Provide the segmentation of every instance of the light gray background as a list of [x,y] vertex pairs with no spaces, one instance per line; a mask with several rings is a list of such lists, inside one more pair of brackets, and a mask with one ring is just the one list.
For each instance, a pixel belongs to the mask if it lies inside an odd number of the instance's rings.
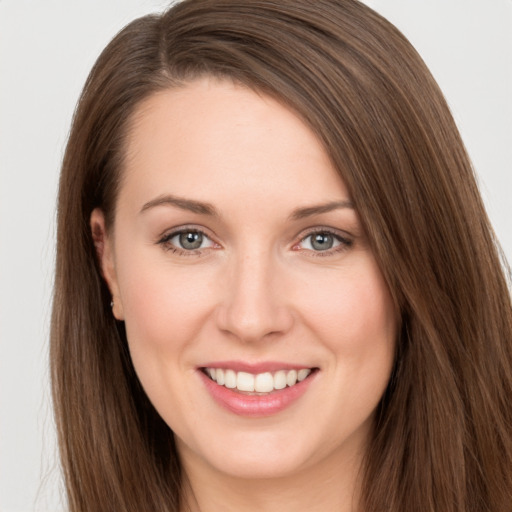
[[[0,0],[0,512],[63,511],[48,383],[47,355],[54,248],[54,207],[59,168],[74,106],[86,76],[99,52],[120,28],[139,15],[164,9],[165,0]],[[365,0],[397,25],[421,53],[446,95],[474,163],[491,219],[508,257],[512,260],[512,172],[512,0]]]

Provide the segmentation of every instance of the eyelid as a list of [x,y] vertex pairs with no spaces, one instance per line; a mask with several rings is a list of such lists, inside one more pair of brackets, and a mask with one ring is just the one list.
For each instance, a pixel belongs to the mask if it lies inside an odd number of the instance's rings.
[[[317,227],[310,228],[304,231],[298,236],[299,240],[293,244],[292,249],[294,250],[308,252],[315,256],[326,256],[338,253],[351,247],[354,242],[354,237],[344,231],[330,227],[320,226],[315,226]],[[332,236],[341,243],[340,244],[332,248],[321,251],[316,251],[309,249],[304,249],[297,247],[309,237],[316,234],[328,234]]]
[[[209,230],[201,226],[191,224],[174,227],[163,232],[156,240],[156,244],[163,246],[164,249],[187,256],[200,255],[208,251],[213,248],[217,249],[222,247],[210,233]],[[345,231],[330,227],[322,226],[316,226],[303,231],[297,236],[298,240],[292,244],[291,250],[300,251],[309,253],[314,256],[328,256],[346,250],[352,246],[354,242],[354,237]],[[211,242],[211,246],[195,249],[185,249],[169,242],[178,235],[188,232],[193,232],[200,233]],[[334,247],[320,251],[316,251],[313,249],[305,249],[299,247],[307,238],[316,234],[327,234],[332,236],[340,243]]]
[[[156,244],[163,246],[164,249],[187,256],[198,255],[213,248],[220,248],[220,245],[209,232],[206,228],[195,225],[182,225],[167,230],[157,237]],[[213,244],[207,247],[189,250],[180,247],[170,243],[173,238],[181,234],[190,232],[193,232],[201,234]]]

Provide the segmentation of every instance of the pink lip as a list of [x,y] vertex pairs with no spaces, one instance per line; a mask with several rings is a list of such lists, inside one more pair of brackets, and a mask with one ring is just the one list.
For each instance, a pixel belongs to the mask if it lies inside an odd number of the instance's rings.
[[270,361],[255,363],[248,363],[240,361],[216,361],[202,365],[203,368],[212,368],[231,369],[237,372],[243,371],[244,372],[255,374],[267,372],[275,372],[280,370],[303,369],[310,368],[312,367],[299,364],[293,364],[274,361]]
[[[316,376],[318,372],[314,372],[307,378],[291,387],[287,387],[281,390],[276,390],[266,395],[248,395],[237,392],[224,386],[219,385],[208,377],[202,370],[198,370],[198,373],[208,391],[214,400],[221,406],[231,412],[241,416],[252,417],[260,417],[269,416],[280,412],[285,409],[301,397],[305,393]],[[220,368],[224,367],[220,365],[211,367]],[[272,370],[268,370],[268,366],[265,366],[267,372]],[[286,369],[281,366],[278,369]],[[235,369],[230,364],[230,368]],[[248,371],[243,369],[238,371]]]

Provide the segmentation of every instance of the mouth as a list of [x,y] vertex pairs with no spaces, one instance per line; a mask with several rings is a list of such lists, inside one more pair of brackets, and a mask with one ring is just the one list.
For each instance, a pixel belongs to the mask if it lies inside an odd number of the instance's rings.
[[295,403],[301,403],[304,395],[313,396],[307,389],[316,388],[315,382],[320,372],[320,368],[303,365],[276,361],[254,362],[249,363],[242,361],[233,360],[211,362],[197,368],[197,373],[206,390],[214,402],[229,412],[244,417],[253,418],[273,416],[289,408]]
[[256,396],[265,396],[289,388],[293,388],[298,384],[309,378],[318,371],[318,368],[308,368],[282,369],[272,372],[268,371],[256,374],[244,371],[236,371],[232,369],[209,367],[205,367],[201,368],[201,372],[218,385],[240,394]]

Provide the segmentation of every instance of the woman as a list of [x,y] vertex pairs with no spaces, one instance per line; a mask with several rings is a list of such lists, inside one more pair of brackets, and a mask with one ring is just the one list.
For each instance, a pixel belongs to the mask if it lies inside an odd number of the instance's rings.
[[419,57],[396,28],[355,0],[337,1],[185,0],[162,15],[140,18],[124,29],[103,52],[90,75],[76,113],[64,161],[60,185],[57,267],[52,332],[52,376],[61,452],[71,510],[198,510],[506,511],[512,502],[512,341],[512,318],[510,297],[497,250],[466,153],[442,95]]

